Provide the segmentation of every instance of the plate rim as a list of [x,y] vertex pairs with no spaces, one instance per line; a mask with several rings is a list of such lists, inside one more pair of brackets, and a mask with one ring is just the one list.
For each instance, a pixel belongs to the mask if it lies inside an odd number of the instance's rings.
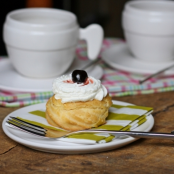
[[[164,62],[154,63],[154,65],[164,65],[164,63],[167,64],[163,67],[158,69],[158,70],[154,70],[142,69],[142,67],[138,69],[136,68],[131,68],[126,66],[127,65],[123,66],[122,64],[118,64],[116,61],[110,60],[110,61],[108,60],[110,56],[107,56],[108,52],[110,52],[111,49],[113,53],[114,48],[121,46],[126,48],[126,47],[128,48],[127,44],[125,42],[121,42],[119,43],[118,43],[114,45],[112,45],[108,48],[104,50],[101,54],[101,59],[107,64],[111,67],[117,70],[120,70],[132,73],[140,74],[144,75],[142,74],[150,74],[154,73],[159,70],[160,69],[167,67],[171,64],[174,64],[174,60],[169,62]],[[174,69],[173,71],[169,70],[167,71],[166,71],[164,75],[173,75],[174,73]],[[134,61],[137,61],[139,63],[143,63],[147,65],[149,64],[148,62],[144,62],[140,60],[135,58]],[[132,58],[134,58],[133,55]],[[115,53],[114,56],[116,55]],[[129,70],[127,69],[129,68]]]
[[[35,92],[33,93],[42,92],[47,92],[52,91],[51,87],[50,89],[33,89],[35,88],[29,89],[28,88],[26,89],[18,88],[9,86],[3,85],[0,84],[0,90],[4,91],[17,93],[18,92],[32,93]],[[101,79],[104,73],[104,71],[102,67],[98,65],[95,65],[88,68],[92,69],[90,68],[94,69],[94,68],[99,69],[97,70],[101,72],[97,73],[98,77],[98,79]],[[28,78],[21,75],[23,79],[24,77],[26,81],[27,79],[31,80],[48,80],[53,81],[56,77],[51,78],[43,79]],[[0,59],[0,64],[5,62],[6,64],[10,63],[10,62],[9,58],[4,58]],[[47,81],[46,83],[48,83]]]
[[[92,153],[101,152],[109,150],[116,149],[120,147],[124,146],[133,142],[139,139],[140,138],[135,138],[131,137],[121,140],[121,144],[113,141],[108,143],[99,144],[89,145],[82,145],[78,144],[69,148],[69,146],[67,146],[49,145],[52,147],[48,147],[48,144],[45,143],[44,145],[40,143],[36,142],[32,142],[26,139],[21,138],[16,136],[10,132],[5,124],[6,121],[11,114],[15,114],[13,113],[20,111],[18,110],[23,110],[28,109],[32,107],[37,107],[45,105],[47,103],[39,103],[41,104],[37,104],[24,107],[16,110],[8,114],[3,120],[2,124],[2,128],[5,134],[11,139],[27,147],[29,147],[36,150],[47,152],[55,153],[72,154],[77,154]],[[150,125],[143,131],[147,132],[146,131],[148,132],[153,128],[154,124],[154,119],[152,115],[153,114],[150,114],[152,121],[151,125]],[[112,101],[114,102],[127,105],[133,105],[130,103],[125,102],[114,100]],[[114,149],[114,145],[116,146]]]

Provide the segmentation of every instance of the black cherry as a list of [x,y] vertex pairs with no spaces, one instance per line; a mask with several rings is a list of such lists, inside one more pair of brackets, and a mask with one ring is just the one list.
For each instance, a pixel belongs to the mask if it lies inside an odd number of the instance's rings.
[[88,78],[87,72],[83,70],[74,70],[72,73],[72,78],[73,82],[80,84],[81,83],[85,83]]

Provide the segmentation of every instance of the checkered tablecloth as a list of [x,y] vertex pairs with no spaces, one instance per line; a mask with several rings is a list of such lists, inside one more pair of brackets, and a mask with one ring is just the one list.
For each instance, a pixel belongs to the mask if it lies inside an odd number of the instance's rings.
[[[142,79],[146,76],[145,75],[135,74],[118,70],[112,69],[109,67],[101,60],[98,64],[103,68],[104,72],[103,76],[101,79],[102,84],[107,88],[111,96],[123,96],[130,95],[147,94],[160,92],[173,91],[174,89],[174,75],[167,76],[163,77],[159,77],[153,78],[147,82],[141,85],[138,84],[138,80],[136,79]],[[52,91],[35,93],[11,93],[9,90],[8,92],[0,91],[0,105],[6,107],[13,107],[24,106],[39,103],[45,102],[53,95]],[[77,56],[81,59],[87,60],[86,47],[86,43],[81,41],[78,46],[76,52]],[[122,40],[115,38],[105,38],[102,47],[101,52],[108,48],[113,44],[117,44],[119,42],[123,42]]]

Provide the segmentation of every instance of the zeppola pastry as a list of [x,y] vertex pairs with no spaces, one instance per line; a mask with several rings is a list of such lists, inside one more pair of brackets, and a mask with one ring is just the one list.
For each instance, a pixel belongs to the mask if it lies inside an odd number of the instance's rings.
[[111,98],[107,92],[106,88],[102,85],[100,81],[90,76],[89,77],[85,71],[81,70],[75,70],[72,74],[68,75],[64,75],[54,80],[53,85],[53,91],[54,95],[49,99],[46,105],[46,118],[49,124],[58,127],[71,131],[74,131],[88,129],[99,126],[105,123],[105,120],[108,115],[108,110],[112,103]]

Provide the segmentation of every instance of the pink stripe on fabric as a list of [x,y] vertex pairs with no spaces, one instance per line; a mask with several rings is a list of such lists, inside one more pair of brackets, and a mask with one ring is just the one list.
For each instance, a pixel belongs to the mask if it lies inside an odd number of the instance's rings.
[[25,106],[24,102],[23,101],[19,101],[20,106]]
[[[116,71],[118,72],[112,72],[105,75],[105,77],[109,76],[113,76],[116,75],[114,76],[123,75],[125,76],[129,79],[125,81],[127,82],[131,82],[137,84],[139,84],[139,81],[135,79],[134,80],[131,76],[132,74],[128,72],[120,71]],[[118,82],[122,82],[125,80],[121,81],[116,81]]]
[[156,87],[154,90],[154,93],[157,93],[158,91],[158,89]]
[[115,82],[111,81],[108,81],[104,84],[111,85],[115,85]]
[[13,101],[17,101],[18,99],[18,97],[17,96],[13,96]]
[[101,83],[103,84],[108,84],[113,83],[113,85],[118,84],[122,82],[126,82],[121,80],[119,81],[120,80],[116,81],[112,81],[106,80]]
[[113,98],[115,95],[115,93],[110,93],[110,94]]
[[[174,75],[167,75],[164,77],[169,78],[174,78]],[[159,79],[163,79],[163,77],[159,77]]]
[[112,73],[104,74],[105,77],[119,75],[115,72]]
[[130,73],[127,73],[127,77],[128,77],[130,82],[134,83],[139,84],[139,81],[135,79],[132,78]]
[[36,94],[35,93],[31,93],[31,99],[35,99],[36,98]]
[[4,106],[6,106],[6,102],[2,101],[1,100],[1,105]]
[[163,82],[163,86],[166,87],[168,87],[168,83],[167,82]]
[[142,94],[143,93],[139,90],[137,91],[138,95]]
[[129,77],[129,80],[126,82],[131,82],[137,84],[139,84],[139,81],[135,79],[133,79]]
[[151,87],[152,89],[151,84],[148,83],[147,85],[147,89],[151,89]]
[[82,60],[87,60],[87,57],[81,55],[79,50],[76,50],[76,55]]
[[111,43],[110,44],[106,38],[104,41],[103,39],[103,44],[108,47],[112,44]]
[[155,78],[153,78],[148,80],[152,83],[153,83],[157,81]]
[[125,86],[121,86],[121,88],[122,90],[120,91],[125,92],[126,91],[126,87]]
[[122,71],[117,72],[120,74],[129,75],[131,74],[128,72]]
[[1,91],[3,94],[9,96],[7,95],[12,95],[15,94],[9,91]]

